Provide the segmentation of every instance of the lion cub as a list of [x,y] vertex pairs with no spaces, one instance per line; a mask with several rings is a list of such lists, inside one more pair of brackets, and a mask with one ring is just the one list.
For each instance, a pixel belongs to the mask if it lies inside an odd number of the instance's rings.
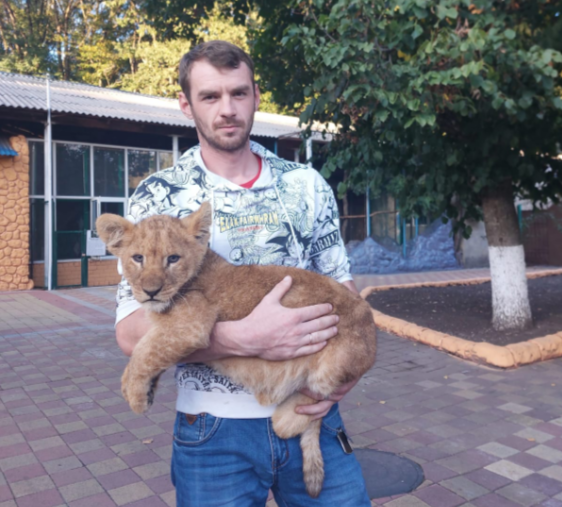
[[162,215],[149,217],[136,225],[117,215],[105,214],[97,219],[97,231],[109,250],[121,259],[125,277],[131,286],[134,296],[148,311],[154,326],[137,344],[122,378],[122,392],[134,412],[143,413],[151,405],[157,380],[166,369],[182,361],[195,350],[208,347],[211,331],[217,321],[239,320],[247,316],[273,287],[289,274],[293,280],[292,286],[281,302],[288,307],[300,307],[329,302],[339,316],[338,333],[322,350],[314,354],[285,361],[269,361],[256,358],[230,358],[209,362],[211,366],[234,381],[252,390],[261,405],[279,404],[273,416],[273,428],[280,438],[289,438],[301,434],[304,479],[309,496],[317,497],[321,490],[324,476],[323,463],[319,442],[321,420],[311,421],[309,416],[295,414],[295,406],[315,401],[297,391],[305,387],[326,397],[343,384],[364,374],[374,364],[376,345],[375,328],[369,304],[333,279],[301,269],[276,266],[233,266],[208,248],[212,217],[210,204],[204,203],[198,211],[183,219]]

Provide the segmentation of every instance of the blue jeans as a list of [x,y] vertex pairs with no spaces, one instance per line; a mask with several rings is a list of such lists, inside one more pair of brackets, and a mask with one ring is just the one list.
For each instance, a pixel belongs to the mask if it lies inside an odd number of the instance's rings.
[[345,454],[336,435],[343,423],[336,404],[323,420],[320,438],[325,470],[324,486],[319,497],[313,500],[306,492],[302,472],[302,455],[298,437],[286,440],[278,438],[273,432],[271,419],[221,419],[208,414],[201,414],[196,417],[178,413],[175,422],[171,477],[176,490],[177,507],[264,507],[270,488],[279,507],[371,507],[360,466],[353,454]]

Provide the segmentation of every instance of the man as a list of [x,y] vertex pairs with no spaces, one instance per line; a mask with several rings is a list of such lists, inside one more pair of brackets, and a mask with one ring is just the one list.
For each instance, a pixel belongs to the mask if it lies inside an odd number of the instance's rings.
[[[131,219],[135,221],[157,213],[166,213],[181,217],[195,211],[203,201],[209,201],[213,209],[213,225],[209,247],[234,264],[282,264],[314,270],[334,278],[355,291],[345,250],[340,236],[337,209],[331,189],[316,171],[306,166],[282,160],[248,139],[259,102],[259,91],[254,81],[253,64],[249,56],[237,47],[223,41],[214,41],[197,46],[183,57],[180,66],[180,107],[184,114],[195,122],[200,144],[183,155],[174,167],[151,176],[141,184],[131,199]],[[362,507],[370,505],[359,466],[354,456],[345,452],[343,425],[336,404],[357,382],[349,383],[328,399],[296,409],[301,413],[324,418],[321,443],[325,464],[325,482],[320,498],[312,500],[306,493],[302,477],[302,458],[298,438],[282,441],[273,433],[270,418],[275,407],[261,407],[252,394],[213,371],[204,361],[232,356],[255,356],[270,360],[283,360],[317,352],[337,333],[338,316],[330,315],[331,306],[327,304],[297,309],[284,308],[280,301],[292,284],[290,278],[279,283],[248,317],[236,322],[220,322],[213,329],[210,348],[193,353],[177,370],[178,397],[172,461],[172,479],[176,488],[178,507],[263,507],[270,488],[280,506]],[[149,323],[140,305],[133,298],[127,283],[123,281],[119,286],[116,332],[119,345],[128,356],[148,329]],[[172,191],[167,195],[167,208],[149,203],[146,188],[155,186],[162,179]]]

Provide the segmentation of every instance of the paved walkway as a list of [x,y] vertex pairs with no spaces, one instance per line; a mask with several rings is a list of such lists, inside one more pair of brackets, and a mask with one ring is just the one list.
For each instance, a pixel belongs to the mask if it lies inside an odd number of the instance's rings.
[[[0,293],[0,507],[107,506],[156,507],[174,505],[174,492],[168,476],[175,394],[171,373],[165,374],[153,408],[144,417],[133,414],[120,395],[120,376],[126,361],[114,342],[112,313],[114,292],[111,288],[65,290],[49,294],[41,291]],[[372,504],[390,507],[528,507],[533,506],[562,507],[562,360],[554,360],[511,371],[501,371],[467,363],[427,347],[380,332],[378,362],[342,403],[344,418],[355,445],[403,454],[423,465],[427,480],[415,493],[395,498],[377,499]]]

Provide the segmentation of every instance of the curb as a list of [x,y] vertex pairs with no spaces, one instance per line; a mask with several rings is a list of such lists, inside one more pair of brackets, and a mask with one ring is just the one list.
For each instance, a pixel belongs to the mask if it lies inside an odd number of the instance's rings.
[[[501,368],[511,368],[555,358],[562,356],[562,331],[557,333],[505,346],[500,346],[482,342],[474,342],[426,328],[385,314],[375,309],[371,309],[375,324],[382,330],[447,352],[458,357],[478,363],[490,365]],[[361,291],[361,297],[365,298],[374,292],[392,289],[427,287],[437,287],[459,285],[474,285],[491,281],[488,277],[471,279],[462,281],[438,282],[428,282],[400,285],[373,287],[367,287]],[[553,269],[528,274],[527,278],[532,279],[562,274],[562,269]]]

